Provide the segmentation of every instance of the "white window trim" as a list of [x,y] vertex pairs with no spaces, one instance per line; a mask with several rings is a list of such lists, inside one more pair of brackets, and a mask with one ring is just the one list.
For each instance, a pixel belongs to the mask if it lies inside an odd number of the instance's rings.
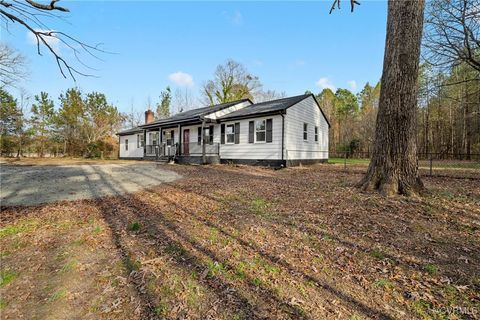
[[[231,123],[233,124],[226,124],[225,127],[225,144],[235,144],[235,123]],[[227,130],[227,129],[230,125],[233,129],[233,133],[232,133],[229,135],[233,135],[233,142],[228,142],[228,138],[227,138],[229,134],[228,135]]]
[[[303,129],[302,133],[303,141],[309,142],[308,141],[308,123],[303,123]],[[305,132],[307,136],[306,140],[305,138]],[[305,129],[305,125],[307,125],[306,131]]]
[[145,144],[144,137],[143,133],[139,134],[137,134],[137,148],[143,148]]
[[[258,143],[261,144],[266,143],[267,127],[266,128],[267,124],[266,122],[267,120],[266,118],[264,119],[254,120],[254,143]],[[263,130],[258,131],[259,132],[264,132],[265,134],[265,140],[261,141],[257,141],[257,127],[257,122],[261,122],[259,121],[263,121],[265,125],[264,124],[265,129]]]

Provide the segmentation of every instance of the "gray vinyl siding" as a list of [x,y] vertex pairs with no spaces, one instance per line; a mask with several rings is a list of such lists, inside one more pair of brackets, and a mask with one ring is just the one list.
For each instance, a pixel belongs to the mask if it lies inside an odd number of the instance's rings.
[[[144,150],[143,147],[137,148],[137,134],[134,134],[130,135],[123,135],[119,137],[119,146],[120,150],[119,155],[122,158],[142,158]],[[128,141],[128,150],[125,150],[125,145],[127,139]]]
[[[280,160],[282,157],[282,118],[279,114],[273,116],[261,117],[257,118],[245,119],[235,121],[221,122],[226,125],[240,122],[240,127],[239,144],[220,144],[220,155],[221,159],[241,159],[264,160]],[[263,142],[253,143],[248,143],[249,125],[249,121],[263,120],[265,119],[272,119],[272,142],[270,143]],[[215,133],[215,141],[220,143],[220,134],[221,130],[219,125],[217,125]]]
[[[328,159],[328,124],[326,120],[313,98],[310,96],[287,109],[285,117],[285,158],[289,160],[306,159]],[[308,139],[304,142],[303,135],[303,129],[304,123],[308,123]],[[315,126],[318,126],[318,142],[314,141],[315,131]]]

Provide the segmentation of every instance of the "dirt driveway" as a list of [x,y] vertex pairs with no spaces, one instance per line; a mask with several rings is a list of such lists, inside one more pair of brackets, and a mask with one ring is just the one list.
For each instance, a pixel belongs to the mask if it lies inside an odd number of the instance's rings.
[[81,163],[54,165],[21,165],[9,163],[2,163],[0,174],[1,187],[0,198],[2,206],[32,205],[57,201],[85,199],[132,192],[163,183],[174,181],[182,176],[169,170],[163,165],[158,165],[154,163],[138,162],[127,163],[123,162],[109,162],[105,163],[91,162],[83,162]]

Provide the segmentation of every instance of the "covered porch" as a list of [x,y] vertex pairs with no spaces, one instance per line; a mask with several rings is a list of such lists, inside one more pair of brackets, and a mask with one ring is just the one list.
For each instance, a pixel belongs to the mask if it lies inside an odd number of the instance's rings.
[[214,143],[214,126],[202,123],[195,124],[168,126],[144,129],[145,141],[144,152],[146,160],[171,161],[188,164],[220,163],[220,143]]

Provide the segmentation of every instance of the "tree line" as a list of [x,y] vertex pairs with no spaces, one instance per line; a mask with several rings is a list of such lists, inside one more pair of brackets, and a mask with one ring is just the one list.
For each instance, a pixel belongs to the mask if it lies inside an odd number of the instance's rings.
[[30,155],[42,156],[55,156],[59,155],[77,157],[116,157],[118,144],[115,134],[120,128],[126,117],[123,113],[119,112],[115,106],[108,102],[106,96],[102,93],[97,92],[83,93],[77,88],[72,88],[58,96],[58,107],[45,91],[35,96],[30,106],[27,99],[14,99],[12,95],[4,89],[0,89],[0,151],[2,156],[14,156],[18,157]]
[[[462,63],[453,67],[449,70],[441,70],[433,67],[427,63],[423,63],[420,67],[418,86],[418,100],[416,112],[416,130],[417,150],[420,156],[425,157],[433,152],[437,156],[471,159],[473,154],[480,155],[480,83],[479,72],[466,63]],[[371,155],[375,134],[375,122],[378,111],[381,85],[379,81],[374,87],[367,83],[359,93],[355,94],[346,89],[338,89],[334,92],[330,89],[325,89],[316,96],[317,100],[331,123],[329,151],[334,154],[346,152],[352,155],[356,153],[365,156]]]

